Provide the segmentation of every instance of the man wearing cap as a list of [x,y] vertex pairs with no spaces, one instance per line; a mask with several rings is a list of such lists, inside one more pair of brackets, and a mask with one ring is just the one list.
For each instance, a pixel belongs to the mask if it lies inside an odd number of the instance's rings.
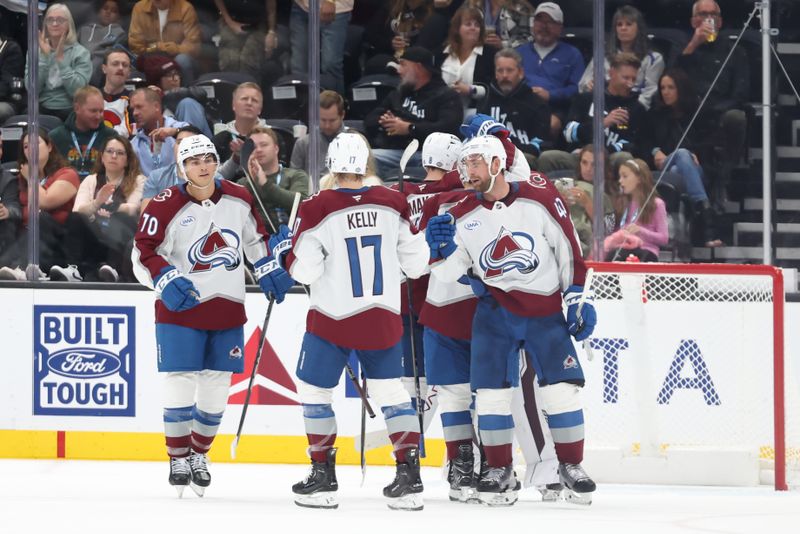
[[558,136],[570,105],[570,99],[578,93],[578,83],[585,68],[583,56],[576,48],[559,40],[563,27],[563,14],[561,9],[555,2],[544,2],[539,5],[534,13],[533,28],[534,41],[520,46],[516,49],[522,57],[526,80],[533,92],[548,102],[551,108],[551,132],[554,138]]
[[[401,85],[386,97],[383,102],[366,117],[365,121],[368,137],[375,148],[373,152],[379,176],[384,178],[397,174],[399,161],[403,151],[412,139],[417,139],[421,144],[430,133],[439,132],[457,134],[464,113],[459,95],[444,83],[434,61],[434,55],[425,48],[413,46],[406,49],[400,58],[398,72],[401,79]],[[421,157],[418,152],[409,162],[410,174],[424,176],[421,166]]]

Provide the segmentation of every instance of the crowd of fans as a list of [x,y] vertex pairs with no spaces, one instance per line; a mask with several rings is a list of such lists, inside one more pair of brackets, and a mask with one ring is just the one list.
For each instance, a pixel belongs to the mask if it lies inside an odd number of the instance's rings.
[[[355,0],[320,0],[321,86],[319,127],[321,187],[330,187],[323,159],[328,143],[347,127],[362,133],[372,147],[371,184],[395,178],[401,153],[413,138],[422,142],[431,132],[457,133],[478,112],[503,124],[525,170],[541,171],[556,181],[568,203],[587,257],[595,232],[605,237],[605,257],[654,261],[668,240],[666,207],[654,191],[657,175],[691,202],[704,246],[722,246],[715,232],[712,202],[724,200],[725,181],[745,152],[750,77],[744,51],[739,49],[714,86],[697,124],[678,147],[689,121],[731,47],[731,40],[718,38],[724,21],[715,0],[697,0],[687,14],[686,40],[666,49],[649,37],[644,15],[635,7],[623,4],[613,13],[605,56],[605,180],[603,228],[593,228],[593,74],[593,58],[564,38],[570,15],[558,3],[520,0],[394,0],[376,3],[369,24],[356,27],[350,23]],[[94,17],[77,28],[69,5],[51,2],[42,19],[37,66],[26,65],[20,46],[9,39],[0,40],[0,122],[24,111],[19,84],[35,69],[40,114],[59,118],[60,126],[39,132],[40,267],[52,280],[131,280],[129,252],[139,213],[162,189],[181,182],[174,154],[181,137],[203,132],[212,137],[220,155],[219,179],[243,181],[239,152],[248,137],[256,144],[248,170],[273,223],[284,222],[295,192],[307,197],[315,181],[308,178],[308,129],[298,122],[288,134],[271,125],[265,97],[284,74],[308,75],[308,0],[293,0],[286,25],[278,17],[276,0],[213,0],[217,26],[202,22],[192,1],[183,0],[100,0],[94,3]],[[27,255],[28,136],[24,136],[17,160],[4,165],[0,185],[0,278],[23,279]],[[217,70],[239,81],[229,103],[233,119],[227,122],[209,112],[207,91],[192,82]],[[345,121],[354,96],[353,61],[359,77],[365,76],[387,91],[358,121]],[[409,175],[422,174],[419,152],[409,163]]]

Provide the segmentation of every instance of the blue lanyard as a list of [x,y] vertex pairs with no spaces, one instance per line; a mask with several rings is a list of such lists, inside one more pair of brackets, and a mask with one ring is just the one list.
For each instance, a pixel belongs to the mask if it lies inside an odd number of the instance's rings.
[[80,165],[82,169],[90,153],[91,149],[95,142],[98,135],[98,131],[95,131],[86,147],[85,152],[82,153],[77,138],[74,131],[70,131],[71,135],[74,147],[75,147],[79,155],[80,159]]
[[[620,222],[620,228],[621,228],[626,225],[625,224],[627,220],[628,211],[628,207],[627,206],[623,212]],[[637,208],[633,213],[631,223],[635,222],[638,216],[639,209]]]

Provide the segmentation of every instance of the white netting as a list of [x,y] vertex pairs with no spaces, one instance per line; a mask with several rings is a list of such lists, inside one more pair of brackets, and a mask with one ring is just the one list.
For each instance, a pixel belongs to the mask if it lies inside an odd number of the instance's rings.
[[[741,275],[684,273],[676,274],[594,272],[593,286],[599,322],[591,341],[595,360],[584,364],[587,376],[585,392],[587,448],[618,448],[624,456],[668,457],[670,449],[725,450],[754,451],[764,471],[774,469],[773,380],[773,277],[749,274],[744,266]],[[800,468],[800,434],[797,427],[798,390],[786,355],[786,422],[787,464],[789,472]]]

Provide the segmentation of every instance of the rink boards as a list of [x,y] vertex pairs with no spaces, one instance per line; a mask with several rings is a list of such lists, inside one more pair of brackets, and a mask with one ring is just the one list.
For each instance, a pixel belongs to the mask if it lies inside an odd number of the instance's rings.
[[[160,378],[156,370],[154,331],[153,292],[136,290],[74,290],[0,286],[0,335],[5,370],[0,375],[0,457],[158,460],[164,458]],[[682,336],[648,337],[648,352],[652,357],[652,391],[631,391],[631,383],[641,383],[643,376],[626,362],[623,350],[639,342],[621,326],[630,321],[630,310],[620,309],[618,303],[597,302],[600,321],[593,342],[595,357],[591,363],[578,351],[588,379],[585,394],[588,454],[623,456],[644,447],[665,448],[675,441],[670,429],[648,434],[653,444],[626,428],[636,405],[653,404],[638,412],[666,420],[671,410],[690,415],[678,418],[675,434],[710,433],[716,435],[743,425],[756,445],[732,436],[756,463],[769,457],[770,437],[769,415],[748,409],[739,394],[749,383],[757,396],[770,397],[771,352],[757,350],[766,340],[757,335],[713,345],[701,321],[684,317],[697,327]],[[282,463],[307,463],[302,416],[293,379],[309,301],[304,293],[292,293],[273,312],[236,461]],[[214,461],[230,461],[229,443],[237,427],[267,303],[261,293],[248,293],[244,348],[230,357],[244,357],[247,373],[234,376],[228,407],[212,455]],[[352,439],[360,430],[361,405],[343,376],[335,395],[340,463],[359,463]],[[444,450],[439,422],[434,422],[426,437],[427,465],[440,465]],[[744,375],[730,361],[731,344],[752,344],[756,362]],[[764,314],[756,307],[726,326],[732,333]],[[799,337],[795,329],[787,329],[786,350],[788,360],[795,358]],[[369,451],[369,463],[391,463],[388,447]],[[722,319],[713,303],[706,303],[700,315]],[[786,324],[796,323],[798,305],[787,304]],[[681,320],[679,310],[664,309],[666,324]],[[378,431],[383,425],[381,418],[367,422],[367,431]],[[619,425],[619,432],[609,437],[608,429]],[[753,412],[752,428],[746,412]],[[730,422],[710,427],[709,422]]]

